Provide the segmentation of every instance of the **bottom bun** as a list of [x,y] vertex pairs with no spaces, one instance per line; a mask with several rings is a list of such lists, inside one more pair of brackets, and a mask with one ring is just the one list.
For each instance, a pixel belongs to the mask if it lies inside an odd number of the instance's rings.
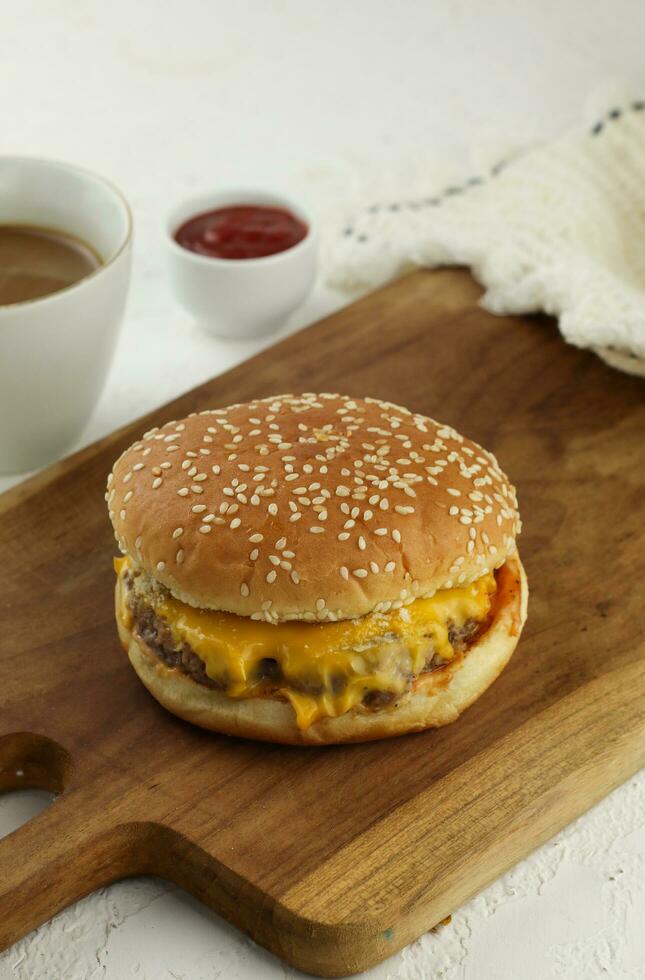
[[340,716],[320,719],[304,731],[297,727],[293,709],[287,701],[274,698],[233,699],[222,693],[198,684],[185,674],[162,663],[150,649],[117,619],[121,641],[139,678],[159,703],[172,713],[198,726],[224,734],[285,744],[314,745],[369,741],[445,725],[452,722],[484,692],[506,666],[516,646],[526,617],[528,589],[525,573],[518,556],[508,559],[499,574],[499,599],[494,617],[488,629],[469,649],[442,668],[419,676],[411,692],[389,707],[373,712],[359,706]]

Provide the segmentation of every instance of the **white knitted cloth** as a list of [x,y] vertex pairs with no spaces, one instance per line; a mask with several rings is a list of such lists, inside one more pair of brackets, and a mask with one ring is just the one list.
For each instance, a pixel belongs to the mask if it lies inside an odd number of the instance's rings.
[[593,349],[615,367],[645,376],[645,101],[630,100],[607,111],[602,118],[551,143],[517,153],[492,168],[438,189],[406,181],[403,195],[364,204],[338,228],[330,249],[328,280],[331,285],[353,288],[381,283],[413,263],[420,265],[465,264],[486,289],[481,305],[495,314],[546,312],[558,317],[562,335],[572,344]]

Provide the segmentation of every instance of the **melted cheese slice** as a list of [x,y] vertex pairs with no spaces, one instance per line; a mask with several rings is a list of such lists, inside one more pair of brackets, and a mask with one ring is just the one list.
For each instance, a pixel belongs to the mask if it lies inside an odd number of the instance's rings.
[[[361,703],[368,692],[382,692],[397,697],[408,689],[410,676],[420,673],[433,652],[448,662],[455,654],[449,639],[449,625],[459,627],[469,620],[485,621],[497,583],[491,572],[468,586],[437,592],[433,597],[418,599],[402,609],[352,620],[328,623],[285,622],[276,625],[224,612],[196,609],[170,596],[153,600],[155,612],[167,622],[177,645],[186,642],[204,663],[207,675],[223,684],[227,695],[234,698],[281,695],[291,702],[300,728],[304,729],[320,718],[339,716]],[[269,684],[261,672],[261,660],[277,661],[280,679]],[[131,615],[125,597],[119,613],[125,625],[131,626]],[[130,564],[127,558],[114,560],[117,573],[123,578]]]

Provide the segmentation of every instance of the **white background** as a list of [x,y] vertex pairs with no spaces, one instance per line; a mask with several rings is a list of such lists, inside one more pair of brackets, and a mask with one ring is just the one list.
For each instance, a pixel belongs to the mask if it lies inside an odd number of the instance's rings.
[[[127,194],[136,218],[136,251],[130,303],[112,374],[82,442],[90,441],[250,355],[258,345],[215,341],[202,335],[174,303],[165,276],[162,226],[166,212],[184,195],[228,185],[278,186],[305,196],[324,222],[332,201],[357,192],[356,177],[434,151],[441,156],[462,157],[470,144],[553,136],[582,119],[590,92],[621,79],[642,95],[645,6],[637,1],[535,0],[415,0],[185,0],[178,2],[0,0],[0,152],[37,154],[76,162],[106,175]],[[424,938],[369,975],[380,980],[425,980],[431,976],[455,980],[645,978],[645,782],[637,778],[455,915],[451,924]],[[0,980],[66,980],[143,978],[201,980],[293,977],[297,976],[184,895],[158,882],[122,882],[86,900],[0,957]],[[7,832],[43,804],[38,793],[0,799],[0,832]],[[297,328],[347,300],[320,285],[285,330]]]

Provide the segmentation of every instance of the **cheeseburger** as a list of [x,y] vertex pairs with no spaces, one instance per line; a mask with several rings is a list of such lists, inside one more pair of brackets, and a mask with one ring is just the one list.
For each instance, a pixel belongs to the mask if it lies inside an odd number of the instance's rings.
[[281,395],[207,411],[152,429],[122,454],[108,479],[107,502],[122,556],[116,560],[116,615],[120,639],[140,680],[165,708],[184,719],[217,732],[284,743],[317,744],[369,740],[452,723],[500,674],[516,646],[526,615],[527,583],[515,545],[520,523],[514,491],[493,455],[446,425],[387,402],[335,394]]

